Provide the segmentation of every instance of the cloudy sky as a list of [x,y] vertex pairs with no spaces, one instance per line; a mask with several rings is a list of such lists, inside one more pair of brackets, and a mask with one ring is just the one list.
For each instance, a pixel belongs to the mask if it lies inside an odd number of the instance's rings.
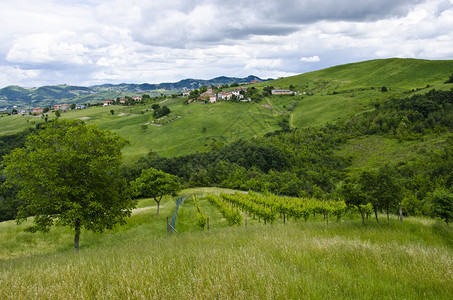
[[453,0],[259,0],[73,0],[0,0],[0,87],[14,84],[29,87],[54,84],[92,85],[106,83],[148,83],[171,82],[187,78],[207,79],[223,75],[241,77],[256,75],[263,78],[289,76],[340,64],[378,58],[401,57],[431,59],[453,59]]

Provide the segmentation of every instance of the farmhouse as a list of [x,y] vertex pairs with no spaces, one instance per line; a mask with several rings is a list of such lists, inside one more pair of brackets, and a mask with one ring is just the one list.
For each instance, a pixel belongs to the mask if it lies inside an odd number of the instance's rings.
[[233,95],[233,93],[231,92],[220,92],[217,94],[217,98],[220,100],[231,100]]
[[36,107],[38,108],[33,108],[32,113],[35,114],[41,114],[45,111],[44,110],[43,108]]
[[54,110],[57,111],[57,110],[64,111],[70,110],[70,105],[68,104],[62,104],[60,105],[54,105]]
[[272,95],[277,95],[290,94],[294,93],[290,90],[284,89],[274,89],[271,91]]
[[217,102],[217,98],[216,94],[210,94],[209,97],[209,103],[215,103]]
[[103,102],[103,106],[113,105],[114,101],[110,99],[105,99]]
[[141,101],[142,100],[142,96],[136,96],[132,97],[133,100],[139,102],[137,101]]

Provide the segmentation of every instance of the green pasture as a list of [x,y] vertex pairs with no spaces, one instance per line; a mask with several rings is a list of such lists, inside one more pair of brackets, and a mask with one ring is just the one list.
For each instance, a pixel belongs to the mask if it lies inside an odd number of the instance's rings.
[[275,80],[271,82],[262,82],[258,86],[272,85],[287,88],[292,84],[297,89],[308,92],[310,91],[321,92],[328,90],[344,90],[386,86],[387,88],[409,90],[420,88],[424,88],[428,85],[443,84],[453,72],[453,60],[430,60],[408,59],[390,58],[392,59],[380,59],[342,65],[332,67],[321,70]]

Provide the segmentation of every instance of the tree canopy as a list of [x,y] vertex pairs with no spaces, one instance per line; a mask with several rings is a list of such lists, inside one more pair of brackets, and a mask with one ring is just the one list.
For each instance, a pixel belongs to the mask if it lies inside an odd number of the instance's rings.
[[142,170],[141,176],[136,179],[134,184],[138,194],[145,197],[152,197],[156,201],[157,205],[157,215],[159,215],[159,210],[160,202],[163,196],[169,194],[176,195],[181,189],[178,177],[153,168],[152,168]]
[[438,217],[445,221],[447,225],[453,220],[453,193],[447,189],[443,188],[437,188],[433,193],[431,197],[432,205],[432,209],[434,216]]
[[60,120],[47,123],[39,134],[32,134],[28,136],[24,147],[16,149],[4,157],[5,171],[7,184],[17,184],[20,188],[18,195],[25,203],[19,211],[17,218],[18,222],[25,220],[28,216],[34,216],[33,220],[34,224],[26,229],[31,232],[40,231],[48,231],[53,225],[62,226],[70,226],[75,232],[74,248],[78,250],[80,232],[82,228],[98,232],[111,228],[118,223],[124,223],[124,217],[129,216],[136,202],[131,199],[127,182],[119,176],[122,156],[121,149],[128,144],[127,140],[109,131],[101,130],[94,126],[87,125],[79,120]]

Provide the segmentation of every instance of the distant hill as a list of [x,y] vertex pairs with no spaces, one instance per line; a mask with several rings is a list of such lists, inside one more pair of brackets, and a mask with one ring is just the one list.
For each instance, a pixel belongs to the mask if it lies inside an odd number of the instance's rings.
[[209,80],[193,79],[186,79],[173,83],[167,83],[151,84],[147,83],[139,84],[129,84],[125,83],[119,84],[106,84],[87,87],[66,85],[45,86],[37,88],[25,88],[17,86],[10,86],[0,89],[0,108],[12,108],[12,106],[34,107],[51,105],[64,102],[75,103],[90,102],[99,101],[106,98],[114,98],[122,96],[147,93],[153,95],[157,95],[171,93],[199,88],[203,86],[216,85],[222,85],[236,83],[242,84],[249,83],[253,80],[265,81],[258,77],[250,75],[244,78],[228,77],[224,76],[214,78]]

